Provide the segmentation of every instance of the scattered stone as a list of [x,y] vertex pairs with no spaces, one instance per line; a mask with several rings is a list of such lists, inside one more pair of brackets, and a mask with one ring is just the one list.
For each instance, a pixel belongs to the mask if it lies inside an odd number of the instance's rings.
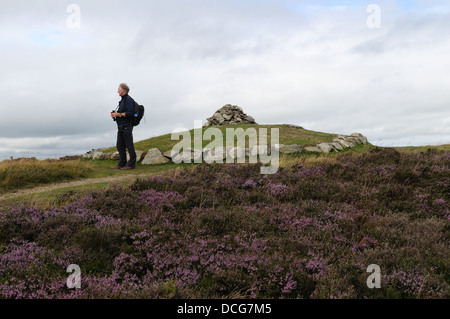
[[342,145],[341,144],[337,142],[332,142],[334,143],[330,143],[330,144],[335,151],[342,151],[344,149]]
[[235,146],[237,147],[233,147],[227,150],[227,158],[234,159],[245,159],[246,154],[247,153],[248,155],[248,149],[246,153],[246,151],[246,148],[241,148],[243,147]]
[[179,153],[173,152],[171,158],[173,162],[180,163],[182,162],[187,163],[198,162],[202,160],[203,155],[201,150],[189,148],[186,148]]
[[109,158],[107,157],[111,155],[110,153],[104,153],[101,151],[95,151],[92,156],[92,159],[97,160],[103,160]]
[[251,156],[258,156],[259,154],[268,155],[270,151],[270,150],[269,146],[265,145],[260,145],[258,146],[254,146],[250,148],[248,154]]
[[287,124],[288,126],[294,128],[302,129],[304,128],[300,126],[295,124]]
[[354,144],[343,137],[342,136],[338,136],[338,137],[333,139],[333,141],[338,143],[342,145],[345,148],[350,148],[355,146]]
[[162,153],[163,155],[164,156],[169,159],[173,159],[171,158],[174,157],[176,154],[176,152],[172,150],[167,151]]
[[[159,149],[153,148],[148,151],[141,163],[144,165],[168,163],[171,160],[177,163],[183,162],[188,163],[198,163],[203,161],[207,163],[222,162],[226,159],[233,159],[264,154],[268,154],[274,151],[281,153],[290,154],[308,152],[329,153],[334,151],[337,152],[362,144],[368,144],[367,138],[360,133],[353,133],[350,135],[337,135],[330,143],[322,143],[312,146],[304,146],[296,144],[287,145],[281,144],[275,144],[270,147],[266,145],[254,146],[250,148],[233,147],[205,148],[201,150],[188,148],[179,154],[171,150],[162,153]],[[204,126],[244,123],[255,123],[253,117],[244,113],[240,107],[227,104],[213,115]],[[119,160],[119,155],[117,151],[108,153],[104,153],[104,149],[93,149],[80,157],[88,159],[110,159]],[[137,163],[142,159],[144,152],[136,149],[137,159]],[[290,124],[289,126],[303,129],[302,127]],[[129,159],[128,153],[126,158]]]
[[316,146],[320,149],[321,152],[326,153],[330,153],[333,149],[331,145],[327,143],[321,143]]
[[[140,150],[135,150],[136,154],[136,162],[140,162],[142,159],[144,152]],[[129,156],[128,154],[128,158],[129,160]]]
[[315,146],[306,146],[305,149],[306,151],[311,152],[321,152],[321,149],[319,147]]
[[224,147],[216,147],[218,148],[214,148],[208,149],[210,148],[204,148],[203,151],[203,159],[206,163],[221,162],[226,158],[227,154],[227,149]]
[[[95,153],[104,153],[102,152],[106,149],[102,148],[100,149],[93,149],[89,151],[84,155],[83,154],[83,158],[88,159],[93,159]],[[97,157],[99,156],[98,154]]]
[[290,154],[295,153],[299,153],[303,152],[305,148],[303,146],[296,144],[293,144],[289,145],[283,145],[279,147],[279,152],[281,153]]
[[[115,152],[107,153],[110,155],[107,155],[105,159],[118,160],[120,159],[119,152],[117,151],[113,151]],[[135,150],[136,154],[136,162],[140,162],[142,159],[144,152],[140,150]],[[130,158],[128,151],[127,152],[127,162]]]
[[141,164],[146,165],[159,164],[163,164],[169,162],[169,159],[164,156],[163,155],[159,149],[155,148],[153,148],[148,151]]

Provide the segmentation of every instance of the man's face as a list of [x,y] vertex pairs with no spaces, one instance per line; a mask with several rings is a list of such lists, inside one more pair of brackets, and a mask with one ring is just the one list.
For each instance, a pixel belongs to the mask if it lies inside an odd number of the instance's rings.
[[121,96],[125,95],[126,93],[126,92],[123,88],[119,86],[118,90],[118,94]]

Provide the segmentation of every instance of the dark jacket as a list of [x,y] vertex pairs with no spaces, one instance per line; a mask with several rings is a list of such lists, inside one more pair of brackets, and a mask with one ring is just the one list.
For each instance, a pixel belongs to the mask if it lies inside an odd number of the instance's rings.
[[118,117],[117,116],[116,121],[119,127],[127,125],[131,125],[131,120],[134,115],[135,111],[135,102],[128,94],[124,94],[126,95],[123,95],[121,100],[119,103],[118,113],[125,113],[126,117]]

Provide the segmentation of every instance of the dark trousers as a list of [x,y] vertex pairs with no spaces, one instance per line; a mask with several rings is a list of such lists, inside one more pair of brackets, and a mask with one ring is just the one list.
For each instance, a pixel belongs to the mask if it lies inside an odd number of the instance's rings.
[[[125,126],[120,126],[118,129],[117,140],[117,144],[116,146],[119,153],[119,161],[118,166],[122,167],[126,165],[134,168],[136,164],[136,153],[134,147],[132,131],[133,131],[133,125],[127,125]],[[127,149],[130,156],[128,163],[127,161],[127,155],[126,151]]]

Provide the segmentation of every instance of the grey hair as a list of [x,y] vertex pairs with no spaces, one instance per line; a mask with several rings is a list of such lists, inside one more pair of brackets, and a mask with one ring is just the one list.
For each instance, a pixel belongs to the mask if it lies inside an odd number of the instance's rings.
[[128,85],[126,83],[122,83],[121,82],[120,87],[128,93],[129,93],[130,89]]

